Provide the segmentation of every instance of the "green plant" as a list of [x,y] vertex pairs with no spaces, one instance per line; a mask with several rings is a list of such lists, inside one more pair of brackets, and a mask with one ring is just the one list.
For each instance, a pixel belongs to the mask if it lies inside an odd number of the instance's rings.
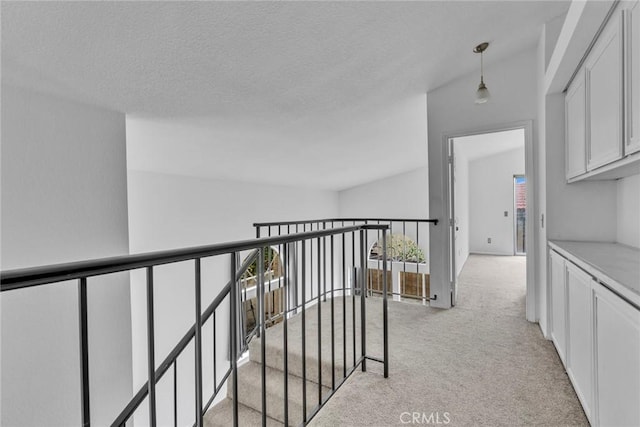
[[[415,242],[406,236],[398,234],[394,234],[387,238],[387,259],[399,262],[411,262],[424,263],[426,260],[424,253]],[[382,259],[382,242],[378,240],[372,249],[371,254],[371,258],[376,259]]]
[[[264,266],[265,270],[268,270],[272,262],[277,255],[277,253],[270,247],[264,247],[263,252]],[[247,274],[250,276],[256,276],[257,272],[257,260],[255,260],[249,267],[247,270]]]

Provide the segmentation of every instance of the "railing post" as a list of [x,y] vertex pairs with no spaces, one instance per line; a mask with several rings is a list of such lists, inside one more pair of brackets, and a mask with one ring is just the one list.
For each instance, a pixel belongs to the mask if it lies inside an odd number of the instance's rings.
[[259,248],[258,253],[256,274],[257,278],[257,293],[259,317],[256,319],[259,323],[259,328],[261,340],[261,396],[262,418],[262,426],[266,427],[267,412],[266,389],[266,346],[265,323],[265,292],[264,277],[265,273],[264,260],[264,248]]
[[231,276],[230,297],[230,361],[232,372],[232,384],[233,426],[238,427],[238,386],[237,363],[238,356],[237,311],[237,288],[236,273],[237,267],[236,254],[231,252],[230,271]]
[[388,292],[387,285],[387,251],[386,230],[383,230],[382,237],[383,272],[383,365],[384,377],[388,378],[388,367],[389,363],[388,348],[388,331],[387,290]]
[[[284,366],[283,365],[284,379],[283,389],[284,391],[284,426],[289,426],[288,395],[288,321],[288,317],[290,301],[290,296],[287,290],[284,294],[284,307],[283,330],[283,344]],[[288,249],[290,244],[285,244],[283,247],[283,254],[285,267],[284,268],[284,279],[285,287],[288,287],[289,275],[289,251]]]
[[195,393],[196,427],[203,427],[203,416],[202,412],[203,404],[203,395],[202,386],[203,382],[202,375],[202,329],[201,306],[201,261],[198,257],[195,261],[195,347]]
[[154,320],[154,299],[153,284],[154,280],[153,273],[153,267],[147,267],[147,323],[148,367],[148,386],[149,408],[149,423],[152,427],[156,427],[156,397],[155,356]]
[[366,243],[365,230],[361,229],[360,232],[360,254],[361,276],[360,290],[361,310],[361,351],[363,359],[362,360],[362,371],[366,372],[366,294],[367,271],[366,260]]
[[78,285],[79,321],[80,364],[81,378],[82,424],[85,427],[90,427],[90,394],[88,348],[87,291],[86,287],[87,283],[87,278],[80,278]]

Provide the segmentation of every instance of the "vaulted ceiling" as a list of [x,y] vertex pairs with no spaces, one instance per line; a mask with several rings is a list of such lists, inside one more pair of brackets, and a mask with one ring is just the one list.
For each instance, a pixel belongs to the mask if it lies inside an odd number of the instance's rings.
[[[294,2],[3,2],[2,7],[2,81],[126,113],[133,126],[131,168],[232,179],[252,180],[264,175],[265,163],[274,163],[287,171],[273,174],[271,182],[337,189],[426,165],[426,92],[478,69],[478,58],[471,49],[482,40],[492,42],[484,61],[489,64],[535,46],[543,23],[567,11],[567,1]],[[157,143],[158,152],[150,154]]]

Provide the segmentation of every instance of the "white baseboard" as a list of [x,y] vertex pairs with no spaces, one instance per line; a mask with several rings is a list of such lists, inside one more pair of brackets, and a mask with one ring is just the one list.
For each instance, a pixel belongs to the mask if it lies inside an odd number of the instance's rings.
[[515,255],[511,253],[495,252],[488,252],[473,251],[469,253],[471,254],[469,255],[485,255],[504,256],[513,256]]

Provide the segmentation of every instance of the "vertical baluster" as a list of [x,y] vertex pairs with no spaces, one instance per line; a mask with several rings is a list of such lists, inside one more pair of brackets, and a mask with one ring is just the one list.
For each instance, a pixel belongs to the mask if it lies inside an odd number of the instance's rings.
[[386,255],[387,249],[386,234],[386,230],[382,235],[383,264],[383,349],[384,377],[387,378],[388,376],[388,366],[389,362],[388,351],[388,332],[387,291],[387,286],[388,286],[386,273],[387,265]]
[[[361,285],[360,301],[361,317],[361,355],[366,357],[366,308],[365,303],[366,293],[366,284],[367,270],[365,257],[366,247],[366,230],[360,230],[360,263],[362,276]],[[362,359],[362,371],[366,372],[366,359]]]
[[237,367],[238,351],[237,314],[237,281],[235,280],[237,267],[236,253],[231,253],[230,268],[231,279],[230,294],[230,349],[231,351],[230,358],[232,373],[232,402],[233,407],[232,411],[233,417],[233,426],[238,427],[238,372]]
[[269,247],[264,248],[260,248],[258,252],[257,269],[257,284],[258,310],[260,314],[259,321],[259,325],[261,337],[261,393],[262,415],[262,427],[266,426],[267,407],[266,396],[266,353],[265,316],[265,286],[264,281],[265,269],[264,260],[265,250],[270,251]]
[[[273,299],[272,290],[272,281],[270,277],[269,284],[269,291],[267,299],[267,301],[269,304],[269,308],[268,312],[269,313],[269,317],[270,319],[273,313],[273,302],[272,297]],[[272,265],[273,257],[273,252],[271,248],[272,247],[266,247],[268,256],[267,257],[269,261],[269,264]],[[271,227],[270,225],[269,230],[268,237],[271,237]],[[264,267],[264,262],[263,265]]]
[[318,404],[321,405],[322,401],[322,353],[321,330],[322,326],[321,311],[321,300],[320,284],[322,279],[320,266],[322,261],[321,258],[321,240],[319,236],[317,239],[317,244],[318,280],[317,314],[317,320],[318,324],[317,331],[318,363]]
[[[378,255],[377,264],[377,268],[378,274],[381,271],[380,266],[381,268],[380,262],[381,264],[379,253]],[[377,247],[380,243],[380,230],[377,230],[377,236],[376,245]],[[380,282],[380,277],[379,275],[377,277],[376,284],[379,288]],[[380,220],[378,220],[376,225],[380,225]],[[383,271],[382,274],[386,276],[386,271]]]
[[[284,308],[283,331],[283,340],[284,362],[284,383],[283,387],[284,393],[284,425],[289,426],[288,409],[288,322],[289,300],[288,291],[284,291]],[[283,253],[284,263],[284,279],[285,287],[288,287],[289,272],[288,243],[283,246],[284,255]],[[289,226],[287,226],[287,234],[289,234]]]
[[[352,258],[351,262],[352,270],[351,293],[352,307],[352,329],[353,335],[352,339],[353,343],[353,365],[355,368],[356,362],[356,297],[357,277],[357,273],[355,257],[355,233],[356,232],[352,231]],[[355,227],[356,223],[354,220],[353,224]]]
[[87,278],[80,278],[78,284],[79,323],[79,339],[80,361],[81,386],[82,425],[86,427],[90,426],[90,394],[89,371],[88,342],[87,285]]
[[[342,264],[342,302],[343,326],[343,378],[346,378],[347,356],[347,347],[346,314],[346,249],[345,247],[346,233],[343,232],[341,236],[342,250],[341,258]],[[342,227],[344,227],[344,220],[342,223]]]
[[302,385],[302,394],[303,400],[302,404],[303,418],[303,422],[306,423],[307,419],[307,406],[306,373],[306,241],[302,239],[302,307],[302,315],[301,313],[302,321],[302,372],[303,376]]
[[[420,249],[419,242],[419,223],[420,222],[416,221],[416,245],[418,249]],[[422,292],[421,290],[422,298],[422,302],[424,306],[426,302],[426,290],[424,286],[424,280],[422,280]],[[418,278],[422,277],[419,272],[419,256],[416,260],[416,287],[418,282]]]
[[[177,418],[178,420],[177,401],[177,358],[175,358],[173,364],[173,394],[174,400],[173,398],[174,418],[174,427],[177,427],[178,423]],[[215,391],[215,383],[214,385],[214,393]]]
[[[331,376],[332,390],[335,391],[335,322],[334,291],[334,274],[335,276],[334,267],[334,236],[333,233],[330,237],[330,254],[331,258],[330,263],[330,269],[331,275],[330,279],[331,293],[331,358],[332,362],[331,369]],[[332,223],[332,229],[333,227],[333,221]]]
[[[277,272],[278,278],[278,289],[279,289],[278,293],[279,297],[278,297],[280,312],[278,315],[285,315],[285,312],[283,311],[284,303],[284,295],[285,289],[283,288],[282,277],[283,270],[284,268],[280,261],[284,262],[283,253],[283,245],[278,245],[277,261],[276,266],[278,268]],[[278,226],[278,236],[281,236],[281,226]]]
[[203,406],[202,385],[202,329],[201,306],[201,259],[195,259],[195,315],[196,319],[195,324],[195,393],[196,427],[203,427],[203,417],[202,410]]
[[[323,301],[326,301],[327,293],[326,287],[327,283],[326,276],[326,236],[323,236],[322,240],[323,254]],[[323,230],[326,230],[326,222],[323,222]]]
[[[309,241],[310,249],[310,302],[314,297],[313,285],[314,279],[313,281],[314,275],[314,252],[313,241],[311,240]],[[310,223],[310,231],[313,232],[313,223]]]
[[156,389],[155,366],[155,351],[154,328],[154,299],[153,284],[154,280],[153,271],[153,267],[147,267],[147,329],[148,363],[148,387],[149,409],[149,422],[152,427],[156,427]]
[[[353,365],[355,368],[356,362],[356,291],[358,279],[356,268],[356,235],[355,231],[351,231],[351,264],[353,268],[353,276],[351,282],[351,319],[353,322]],[[355,221],[353,221],[353,225],[357,225]]]
[[409,295],[407,293],[407,281],[408,283],[406,272],[406,238],[407,240],[406,231],[406,226],[405,221],[402,221],[402,225],[403,241],[402,239],[403,249],[402,247],[403,254],[402,259],[403,257],[403,266],[402,281],[405,293],[405,294]]
[[[392,276],[392,284],[394,279],[393,270],[394,262],[393,255],[394,255],[392,252],[391,256],[390,267],[389,267],[391,278]],[[389,237],[392,241],[393,235],[393,221],[389,221]],[[400,287],[400,283],[398,283],[399,287],[397,292],[398,300],[401,300],[402,293],[402,289]],[[392,292],[395,293],[395,289],[392,289]]]
[[212,314],[213,334],[213,377],[214,393],[217,389],[217,365],[216,342],[216,314],[215,309]]

